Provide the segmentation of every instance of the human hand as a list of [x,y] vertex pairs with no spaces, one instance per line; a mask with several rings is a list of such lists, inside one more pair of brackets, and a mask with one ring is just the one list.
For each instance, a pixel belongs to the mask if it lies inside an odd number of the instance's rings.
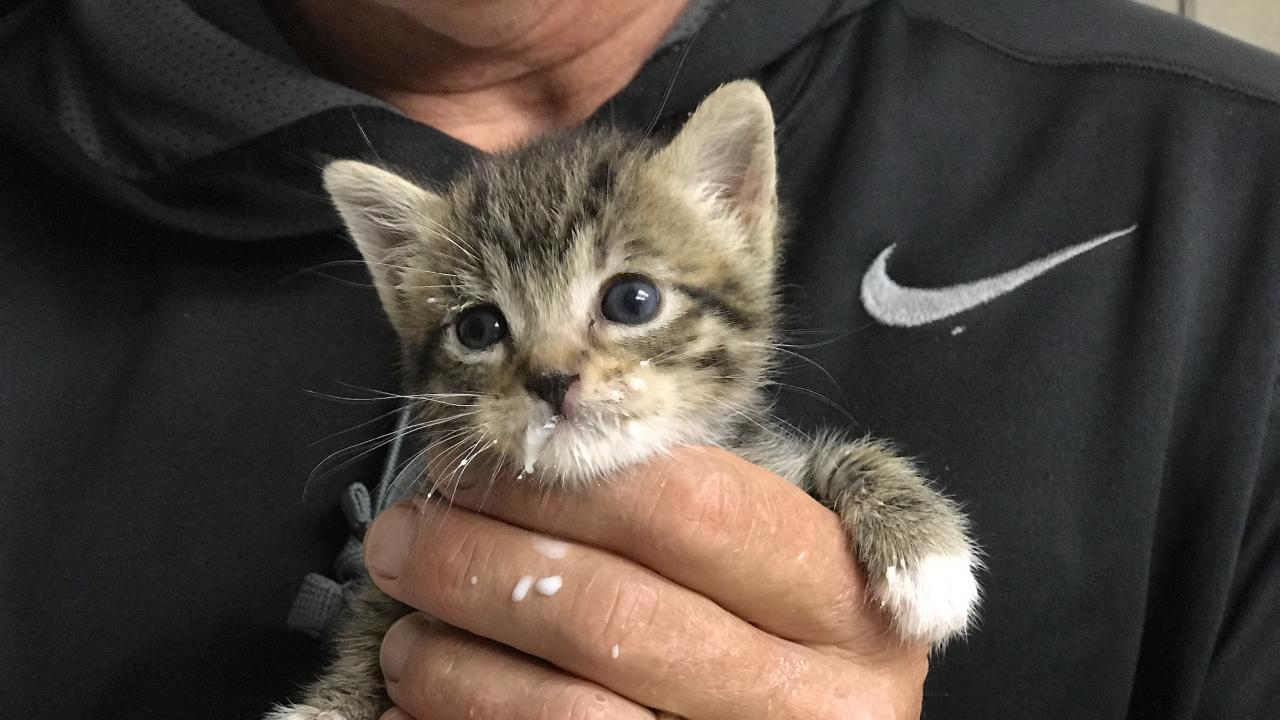
[[[398,707],[383,718],[434,720],[453,718],[653,718],[652,707],[696,720],[748,720],[756,718],[918,718],[929,648],[904,645],[890,629],[888,618],[865,601],[864,581],[838,517],[782,478],[717,449],[683,448],[587,490],[550,492],[523,483],[490,482],[491,472],[469,466],[451,506],[432,500],[397,505],[381,515],[368,534],[366,556],[373,580],[383,591],[440,621],[413,612],[394,625],[383,643],[381,661],[391,699]],[[522,576],[562,578],[562,587],[549,597],[531,589],[522,601],[513,602],[513,590]]]

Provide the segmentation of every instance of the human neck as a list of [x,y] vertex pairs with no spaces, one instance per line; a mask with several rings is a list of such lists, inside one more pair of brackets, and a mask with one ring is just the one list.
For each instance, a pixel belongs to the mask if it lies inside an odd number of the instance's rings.
[[269,0],[268,4],[287,37],[304,59],[321,72],[389,103],[411,117],[483,150],[491,151],[517,145],[554,130],[579,124],[632,79],[684,8],[688,0],[427,0],[350,0],[343,2],[304,0]]

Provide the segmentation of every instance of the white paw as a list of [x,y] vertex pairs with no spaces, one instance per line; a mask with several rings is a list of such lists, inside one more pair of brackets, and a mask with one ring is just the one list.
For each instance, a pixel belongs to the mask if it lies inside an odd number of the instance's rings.
[[336,711],[328,711],[306,705],[292,705],[287,707],[279,707],[267,715],[263,720],[348,720],[346,716]]
[[931,554],[911,565],[888,567],[882,581],[876,584],[873,591],[877,600],[891,615],[899,633],[908,640],[932,644],[942,643],[965,631],[973,617],[979,596],[979,590],[974,573],[976,563],[973,554],[967,552],[953,555]]

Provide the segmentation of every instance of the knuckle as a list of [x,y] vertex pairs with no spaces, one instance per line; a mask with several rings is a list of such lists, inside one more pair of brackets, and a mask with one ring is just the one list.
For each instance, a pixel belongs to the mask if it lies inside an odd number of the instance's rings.
[[[598,633],[569,632],[570,641],[577,645],[577,651],[585,657],[596,656],[615,645],[628,645],[628,639],[649,637],[657,619],[660,605],[660,590],[641,576],[630,576],[624,575],[593,584],[602,587],[598,594],[593,593],[586,598],[588,610],[583,614],[588,627],[594,626],[600,628]],[[573,629],[582,628],[582,624],[572,623]]]
[[[388,693],[395,703],[410,709],[430,706],[434,699],[433,690],[441,686],[436,679],[451,673],[457,655],[438,643],[426,643],[421,621],[410,615],[394,623],[383,640],[379,661]],[[343,664],[343,674],[362,674],[357,660],[348,654],[340,654],[336,662]]]
[[676,474],[670,473],[659,488],[649,522],[649,530],[659,544],[676,546],[703,545],[714,539],[726,540],[738,537],[751,530],[754,519],[747,494],[746,483],[730,469],[718,463],[707,462],[692,465]]
[[414,597],[422,602],[421,608],[449,618],[454,610],[464,607],[468,604],[466,589],[469,585],[468,580],[472,575],[483,574],[482,567],[488,554],[488,546],[479,532],[473,527],[441,527],[434,540],[421,545],[418,565],[424,572],[411,573]]
[[416,717],[429,717],[441,708],[467,708],[472,714],[467,717],[501,717],[496,694],[478,692],[472,679],[475,669],[474,645],[455,633],[434,631],[429,631],[415,649],[406,666],[406,672],[399,682],[387,684],[388,693],[397,704],[414,713]]
[[422,685],[440,689],[448,688],[460,671],[465,647],[458,639],[437,634],[421,645],[417,659],[421,662],[418,667],[419,680]]
[[603,717],[606,709],[604,694],[580,685],[566,685],[547,696],[541,705],[537,720],[596,720]]

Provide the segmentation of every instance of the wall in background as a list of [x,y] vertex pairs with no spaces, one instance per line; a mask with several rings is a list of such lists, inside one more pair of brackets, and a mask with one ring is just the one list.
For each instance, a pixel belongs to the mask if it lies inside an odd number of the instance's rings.
[[1139,0],[1146,4],[1186,16],[1221,31],[1280,54],[1280,0]]

